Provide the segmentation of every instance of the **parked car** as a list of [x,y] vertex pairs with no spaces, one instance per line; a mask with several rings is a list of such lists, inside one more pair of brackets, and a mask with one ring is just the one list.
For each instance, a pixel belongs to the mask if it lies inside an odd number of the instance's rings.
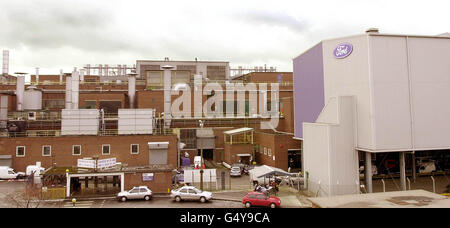
[[172,190],[170,195],[176,202],[180,202],[182,200],[198,200],[203,203],[211,199],[212,199],[212,192],[202,191],[192,186],[184,186],[178,189]]
[[21,172],[17,172],[17,173],[11,168],[7,166],[0,166],[0,179],[19,179],[25,176],[25,173]]
[[242,175],[241,168],[236,166],[232,167],[231,166],[230,175],[232,177],[240,176]]
[[250,192],[242,199],[242,203],[248,208],[254,206],[260,206],[274,208],[279,207],[281,204],[281,200],[277,197],[273,196],[269,196],[264,193],[258,192]]
[[123,202],[124,202],[130,199],[143,199],[148,201],[149,200],[152,198],[152,191],[146,186],[141,186],[137,187],[133,187],[131,190],[127,191],[123,191],[119,193],[118,192],[117,199],[119,200]]

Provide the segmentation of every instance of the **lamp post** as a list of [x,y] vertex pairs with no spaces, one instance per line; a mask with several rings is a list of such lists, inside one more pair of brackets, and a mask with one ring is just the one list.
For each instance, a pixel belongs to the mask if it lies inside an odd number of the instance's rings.
[[[201,146],[200,146],[201,152],[201,156],[200,173],[200,188],[203,192],[203,172],[204,174],[203,165],[203,140],[199,140],[201,141]],[[202,120],[199,120],[199,124],[202,130],[204,124]]]

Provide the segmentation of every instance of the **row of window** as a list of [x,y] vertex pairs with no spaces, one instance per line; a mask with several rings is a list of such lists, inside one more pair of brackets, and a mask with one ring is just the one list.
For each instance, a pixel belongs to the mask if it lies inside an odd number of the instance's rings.
[[[17,146],[16,149],[16,157],[25,157],[26,151],[26,147],[24,146]],[[51,156],[52,150],[52,149],[51,145],[43,145],[42,148],[42,156]],[[80,145],[73,145],[72,148],[72,155],[77,156],[82,154],[82,146]],[[102,147],[102,155],[110,155],[111,147],[109,144],[103,144]],[[130,147],[130,153],[133,154],[138,154],[139,152],[139,144],[131,144]]]

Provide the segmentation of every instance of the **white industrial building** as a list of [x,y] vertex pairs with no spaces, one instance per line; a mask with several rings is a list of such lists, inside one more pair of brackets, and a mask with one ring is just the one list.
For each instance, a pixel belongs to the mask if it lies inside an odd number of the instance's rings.
[[405,176],[405,156],[417,151],[450,150],[450,39],[449,35],[427,36],[380,34],[377,29],[370,29],[364,34],[322,41],[314,47],[294,59],[295,136],[303,140],[303,154],[304,170],[309,176],[309,190],[323,196],[360,193],[358,153],[363,152],[366,162],[365,168],[366,188],[372,193],[372,172],[370,163],[372,154],[391,152],[399,154],[401,188],[406,191]]

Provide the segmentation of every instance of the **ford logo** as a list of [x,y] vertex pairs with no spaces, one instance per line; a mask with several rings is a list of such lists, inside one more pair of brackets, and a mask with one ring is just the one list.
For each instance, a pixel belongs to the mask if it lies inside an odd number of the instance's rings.
[[353,50],[353,46],[351,44],[347,43],[341,43],[343,44],[339,44],[334,50],[333,53],[335,58],[336,58],[340,59],[345,58],[351,54]]

